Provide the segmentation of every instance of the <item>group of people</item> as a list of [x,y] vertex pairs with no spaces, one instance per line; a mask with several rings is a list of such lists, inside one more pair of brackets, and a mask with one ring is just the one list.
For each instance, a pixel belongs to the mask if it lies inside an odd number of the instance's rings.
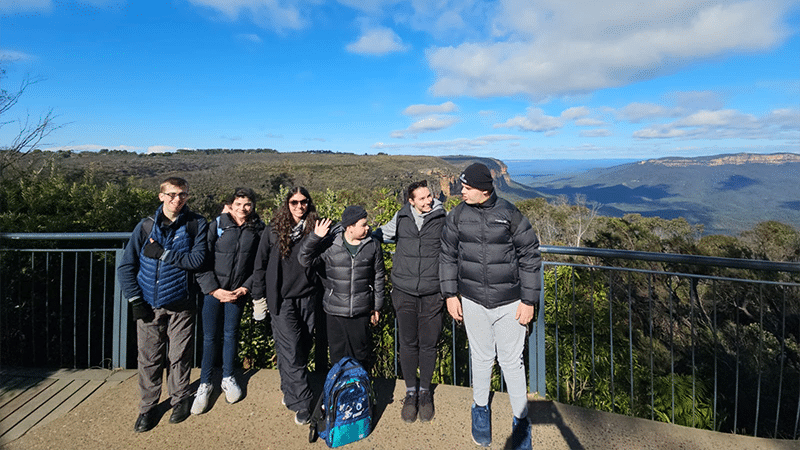
[[[214,387],[214,365],[221,341],[222,367],[221,389],[230,404],[243,396],[234,374],[239,326],[246,301],[252,301],[255,321],[270,315],[285,407],[293,412],[296,424],[308,424],[312,414],[312,394],[306,369],[315,331],[327,333],[331,365],[348,355],[368,367],[372,348],[370,326],[378,323],[384,300],[385,272],[381,242],[396,242],[391,275],[391,296],[397,319],[400,360],[406,391],[400,415],[405,422],[431,421],[435,415],[432,384],[444,309],[467,329],[472,369],[473,400],[471,435],[476,445],[489,446],[492,440],[489,398],[491,374],[495,358],[500,364],[512,404],[512,442],[515,448],[531,448],[523,351],[527,329],[539,302],[541,261],[539,243],[529,221],[512,204],[496,195],[490,170],[478,162],[467,167],[460,176],[462,202],[447,214],[439,200],[434,199],[426,181],[412,183],[406,190],[407,203],[387,222],[371,233],[364,207],[348,205],[338,223],[319,217],[309,192],[301,186],[290,190],[268,225],[255,213],[255,193],[248,188],[237,188],[227,201],[221,214],[210,223],[187,208],[188,183],[182,178],[169,178],[161,184],[159,196],[161,203],[153,216],[143,219],[134,230],[118,270],[120,286],[136,322],[140,395],[139,413],[133,430],[144,433],[156,426],[165,359],[169,362],[167,384],[172,410],[169,422],[180,423],[191,414],[204,414]],[[201,309],[203,344],[200,384],[193,398],[189,383],[194,305],[190,302],[192,286],[198,286],[204,295]]]

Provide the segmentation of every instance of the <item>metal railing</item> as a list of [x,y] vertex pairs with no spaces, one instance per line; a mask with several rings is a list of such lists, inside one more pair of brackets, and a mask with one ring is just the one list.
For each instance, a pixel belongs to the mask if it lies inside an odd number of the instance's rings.
[[[600,249],[543,246],[541,307],[531,328],[527,356],[531,391],[560,402],[685,425],[757,436],[797,439],[800,416],[800,264]],[[116,269],[129,233],[68,233],[50,234],[0,233],[0,365],[28,365],[58,367],[135,367],[135,337],[116,280]],[[453,326],[450,333],[452,383],[464,384],[469,374],[465,336]],[[93,248],[98,241],[110,243],[104,248]],[[70,249],[54,248],[59,241]]]

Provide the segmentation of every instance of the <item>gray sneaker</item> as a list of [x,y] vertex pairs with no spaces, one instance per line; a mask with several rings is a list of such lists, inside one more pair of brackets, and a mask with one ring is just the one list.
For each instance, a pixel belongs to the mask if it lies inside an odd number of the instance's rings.
[[213,390],[212,384],[208,383],[201,383],[198,388],[193,403],[191,407],[191,414],[195,415],[199,415],[204,413],[207,409],[208,405],[209,397]]
[[411,423],[416,421],[418,409],[417,408],[417,403],[418,397],[415,391],[407,391],[404,399],[403,400],[403,406],[401,412],[401,417],[404,422]]
[[227,403],[235,403],[241,398],[242,392],[235,379],[233,376],[229,376],[222,379],[221,387],[223,392],[225,393]]
[[418,408],[419,420],[422,422],[427,422],[433,419],[435,412],[432,396],[432,392],[429,390],[420,390],[418,398]]

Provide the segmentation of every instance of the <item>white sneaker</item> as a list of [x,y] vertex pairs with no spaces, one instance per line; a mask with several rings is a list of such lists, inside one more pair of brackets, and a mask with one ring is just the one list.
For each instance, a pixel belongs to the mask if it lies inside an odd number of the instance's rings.
[[226,401],[229,403],[235,403],[241,398],[242,392],[235,379],[233,376],[229,376],[222,379],[221,387],[226,397]]
[[209,383],[201,383],[196,393],[191,409],[191,414],[196,415],[203,414],[207,410],[209,397],[213,389],[212,385]]

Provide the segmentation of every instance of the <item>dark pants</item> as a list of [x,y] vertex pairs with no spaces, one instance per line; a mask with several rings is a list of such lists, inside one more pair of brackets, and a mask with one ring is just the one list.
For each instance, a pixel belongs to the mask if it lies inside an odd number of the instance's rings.
[[308,297],[288,299],[283,299],[280,305],[279,314],[271,313],[271,322],[275,343],[282,390],[286,406],[293,411],[311,408],[312,391],[309,386],[307,369],[309,354],[312,347],[318,296],[316,294]]
[[162,308],[154,308],[155,318],[146,324],[140,318],[137,322],[138,369],[141,400],[140,405],[140,413],[146,413],[155,407],[160,399],[163,376],[165,353],[169,361],[167,385],[171,405],[174,406],[179,402],[187,398],[191,393],[189,388],[192,353],[194,314],[193,310],[173,311]]
[[213,373],[214,364],[219,346],[219,332],[222,331],[222,377],[233,376],[234,364],[236,359],[240,325],[244,305],[243,301],[233,302],[221,302],[211,295],[205,295],[202,311],[203,345],[203,357],[201,365],[201,383],[210,383]]
[[442,331],[443,309],[444,302],[440,293],[423,296],[416,296],[401,291],[395,288],[392,292],[392,298],[398,323],[398,334],[400,359],[403,376],[407,388],[416,388],[417,368],[419,368],[419,374],[420,388],[430,389],[437,356],[437,345]]
[[360,315],[362,316],[350,317],[327,315],[327,330],[331,361],[332,366],[345,356],[349,356],[354,358],[360,362],[365,368],[369,369],[370,353],[372,346],[370,330],[370,314]]

